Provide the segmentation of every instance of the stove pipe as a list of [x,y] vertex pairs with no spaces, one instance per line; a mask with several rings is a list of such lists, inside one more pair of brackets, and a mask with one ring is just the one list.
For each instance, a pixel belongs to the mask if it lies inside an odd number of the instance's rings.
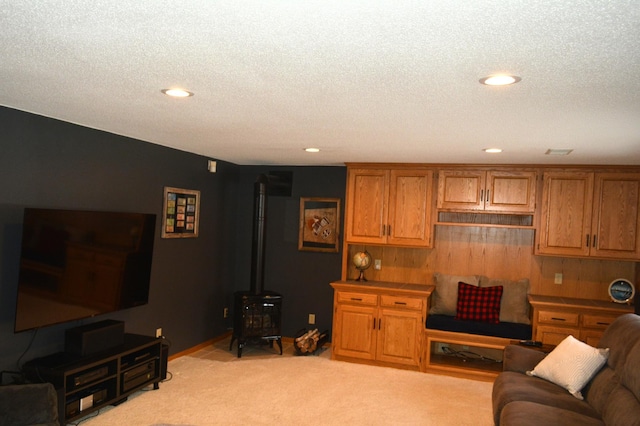
[[268,177],[262,173],[258,177],[254,185],[254,215],[252,245],[252,257],[250,285],[250,291],[255,294],[263,293],[264,287],[265,249],[266,249],[266,233],[267,193]]

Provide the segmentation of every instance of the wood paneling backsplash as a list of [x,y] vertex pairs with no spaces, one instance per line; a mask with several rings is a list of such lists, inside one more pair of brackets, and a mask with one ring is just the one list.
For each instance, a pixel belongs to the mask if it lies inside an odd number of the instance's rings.
[[[533,256],[534,230],[482,227],[435,226],[434,249],[425,249],[364,245],[349,245],[349,259],[358,251],[366,249],[374,259],[381,259],[382,269],[378,271],[372,267],[364,272],[368,280],[404,282],[419,284],[432,284],[434,272],[458,275],[484,275],[488,277],[516,280],[523,278],[530,278],[532,294],[603,300],[609,300],[607,289],[610,282],[616,278],[627,278],[635,282],[636,262]],[[357,270],[349,263],[345,277],[352,279],[357,277]],[[554,284],[555,273],[563,273],[563,284]]]

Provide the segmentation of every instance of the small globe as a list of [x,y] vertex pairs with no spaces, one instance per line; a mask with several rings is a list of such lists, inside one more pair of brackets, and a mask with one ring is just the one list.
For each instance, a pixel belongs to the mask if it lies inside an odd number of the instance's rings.
[[364,271],[370,267],[372,263],[372,258],[370,254],[366,251],[362,252],[358,252],[353,256],[352,261],[356,269],[360,271],[359,277],[355,280],[360,281],[366,281],[366,278],[364,276]]

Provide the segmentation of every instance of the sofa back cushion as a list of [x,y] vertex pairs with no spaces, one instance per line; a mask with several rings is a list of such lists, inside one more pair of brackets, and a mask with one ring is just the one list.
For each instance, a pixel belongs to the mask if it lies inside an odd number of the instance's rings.
[[608,360],[608,365],[616,370],[623,365],[632,349],[640,340],[640,316],[633,314],[625,314],[618,317],[613,323],[608,326],[598,344],[599,348],[610,348],[610,354]]
[[589,404],[600,414],[607,425],[640,425],[640,316],[633,314],[626,314],[619,317],[608,327],[597,346],[610,348],[608,363],[592,380],[586,392],[586,398]]
[[602,419],[607,426],[640,426],[640,404],[635,396],[624,385],[620,384],[612,390],[602,414]]

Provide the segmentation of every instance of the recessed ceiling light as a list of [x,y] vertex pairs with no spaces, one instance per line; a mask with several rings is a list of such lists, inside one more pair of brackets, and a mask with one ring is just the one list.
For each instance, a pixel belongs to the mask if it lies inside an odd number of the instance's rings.
[[484,149],[484,152],[489,153],[501,153],[502,151],[502,149],[498,148],[488,148]]
[[550,155],[561,156],[568,155],[574,150],[572,149],[548,149],[545,153],[545,155]]
[[480,83],[485,85],[496,86],[508,85],[516,83],[521,81],[521,78],[517,76],[502,74],[497,75],[493,75],[485,77],[479,80]]
[[320,152],[320,149],[318,148],[305,148],[305,151],[311,153],[315,153]]
[[175,89],[164,89],[160,91],[168,96],[181,98],[190,97],[194,95],[193,93],[182,89],[177,89],[173,88]]

